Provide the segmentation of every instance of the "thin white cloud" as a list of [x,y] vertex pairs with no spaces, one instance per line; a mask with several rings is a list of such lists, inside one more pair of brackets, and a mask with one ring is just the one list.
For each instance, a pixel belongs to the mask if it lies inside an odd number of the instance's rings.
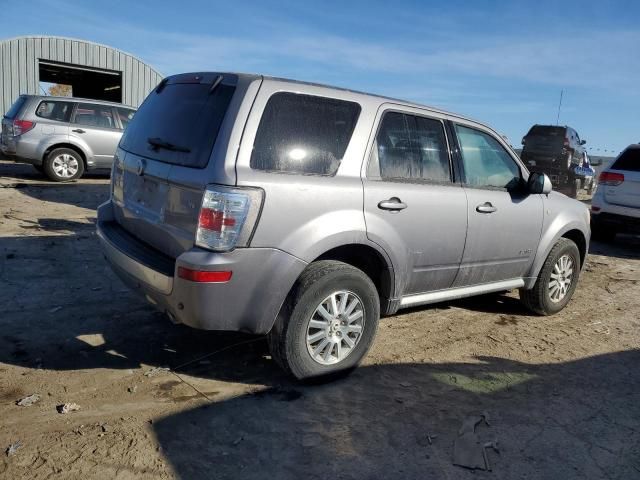
[[597,32],[577,42],[571,34],[535,40],[524,40],[508,38],[483,40],[482,35],[468,42],[476,47],[463,50],[440,48],[436,51],[425,51],[394,48],[380,43],[354,40],[330,35],[287,36],[279,35],[263,39],[149,32],[145,57],[165,73],[212,68],[250,71],[267,69],[270,73],[281,64],[295,67],[296,63],[320,65],[338,70],[352,70],[357,72],[440,75],[460,75],[499,78],[553,85],[593,87],[608,89],[635,88],[640,71],[640,56],[636,55],[640,42],[640,31]]

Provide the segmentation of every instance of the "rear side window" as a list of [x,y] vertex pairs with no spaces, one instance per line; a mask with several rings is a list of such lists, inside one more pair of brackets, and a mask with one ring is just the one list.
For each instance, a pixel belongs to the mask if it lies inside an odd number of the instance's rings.
[[21,96],[19,96],[4,116],[5,118],[9,119],[13,119],[17,116],[27,99],[27,97]]
[[83,103],[79,103],[76,110],[73,120],[74,125],[75,124],[92,127],[109,128],[117,128],[113,117],[113,112],[111,106]]
[[379,175],[381,179],[420,180],[442,182],[451,182],[451,174],[447,144],[442,122],[437,120],[394,112],[384,114],[377,137],[368,173],[369,176],[376,176],[376,169],[379,168]]
[[36,110],[36,116],[47,119],[64,122],[69,122],[73,106],[73,102],[51,101],[41,101]]
[[178,83],[184,80],[170,80],[150,93],[124,131],[120,147],[127,151],[167,163],[196,168],[203,168],[207,165],[221,125],[236,87],[221,83],[214,88],[211,83],[195,83],[201,77],[192,77],[192,83]]
[[610,169],[633,171],[638,172],[640,171],[640,148],[631,148],[624,151],[614,163]]
[[259,125],[250,162],[251,168],[268,171],[323,175],[334,175],[340,164],[350,140],[361,109],[357,103],[321,97],[283,92],[275,94],[269,99]]

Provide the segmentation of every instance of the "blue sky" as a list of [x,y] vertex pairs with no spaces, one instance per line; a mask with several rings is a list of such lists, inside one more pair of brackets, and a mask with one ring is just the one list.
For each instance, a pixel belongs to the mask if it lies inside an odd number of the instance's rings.
[[617,152],[640,137],[640,2],[604,2],[426,1],[282,1],[240,2],[188,1],[110,1],[32,0],[25,2],[0,0],[2,15],[0,37],[41,34],[76,37],[110,45],[136,55],[166,74],[197,70],[227,70],[262,73],[342,86],[406,99],[460,113],[485,121],[509,137],[515,147],[533,123],[555,123],[560,90],[565,89],[560,123],[575,127],[595,155],[606,150]]

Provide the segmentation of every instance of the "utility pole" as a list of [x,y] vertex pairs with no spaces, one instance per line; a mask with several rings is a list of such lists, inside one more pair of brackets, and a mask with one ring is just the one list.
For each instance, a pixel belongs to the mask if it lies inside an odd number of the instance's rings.
[[561,91],[559,103],[557,116],[556,125],[559,125],[559,120],[561,109],[562,102],[563,96],[563,89],[561,89]]

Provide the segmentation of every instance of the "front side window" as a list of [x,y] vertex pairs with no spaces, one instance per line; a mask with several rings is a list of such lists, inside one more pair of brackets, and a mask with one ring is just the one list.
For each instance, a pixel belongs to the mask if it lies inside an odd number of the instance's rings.
[[336,173],[350,140],[361,109],[357,103],[322,97],[282,92],[273,95],[267,103],[258,128],[250,161],[251,168],[259,170],[305,174],[332,175]]
[[111,107],[109,106],[83,103],[79,103],[74,116],[73,123],[79,125],[106,128],[116,128]]
[[73,104],[71,102],[51,101],[41,101],[36,110],[36,116],[47,119],[64,122],[68,122],[70,118]]
[[510,189],[520,184],[521,175],[519,167],[513,159],[497,140],[490,135],[481,131],[459,125],[454,125],[461,148],[463,164],[467,185],[478,187],[490,187]]
[[120,107],[116,107],[116,111],[120,121],[123,129],[127,127],[130,122],[133,118],[136,110]]
[[395,112],[391,112],[384,115],[377,135],[368,174],[372,176],[378,176],[374,172],[379,169],[379,178],[390,180],[415,180],[445,182],[451,181],[451,175],[448,150],[442,122],[428,118]]

